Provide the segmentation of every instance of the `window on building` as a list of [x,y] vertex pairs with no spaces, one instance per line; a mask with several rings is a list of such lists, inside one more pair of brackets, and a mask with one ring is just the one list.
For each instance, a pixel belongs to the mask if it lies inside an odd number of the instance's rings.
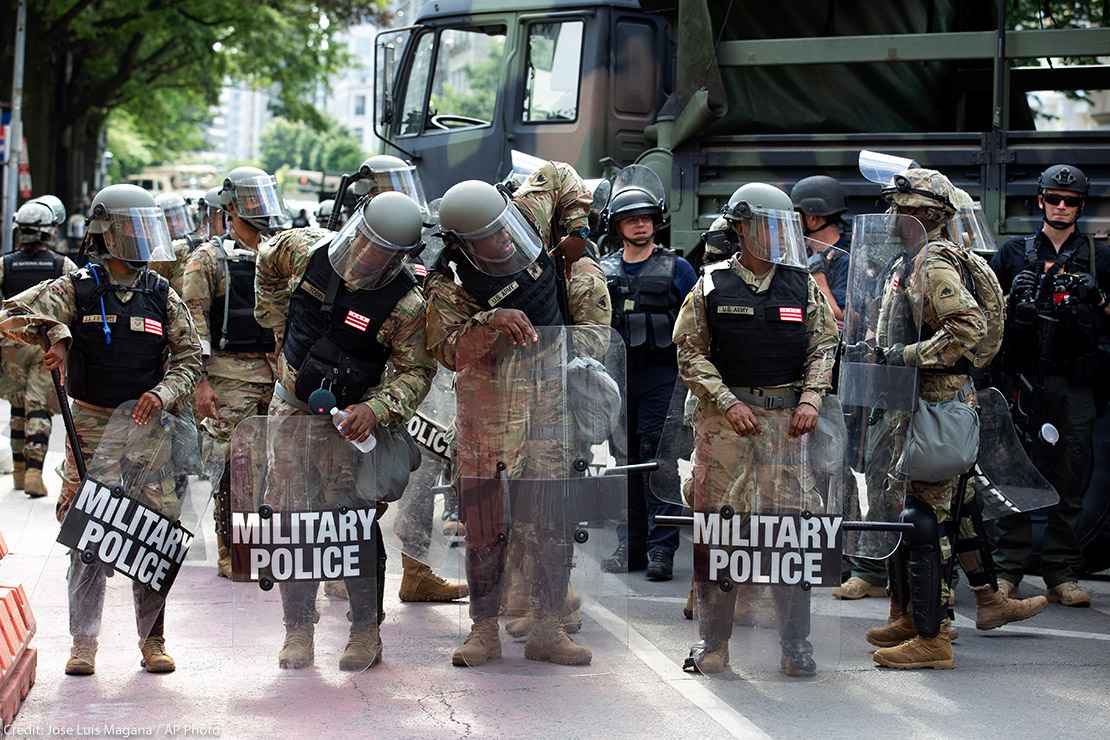
[[494,117],[501,74],[503,70],[505,33],[504,27],[448,29],[441,32],[433,79],[427,127],[447,130],[490,125]]
[[570,122],[576,120],[580,77],[583,27],[583,21],[570,21],[558,23],[542,23],[530,25],[528,29],[528,48],[526,87],[522,120],[529,123],[548,122]]
[[361,117],[366,115],[366,105],[367,99],[365,95],[356,95],[354,98],[354,108],[353,115],[357,117]]

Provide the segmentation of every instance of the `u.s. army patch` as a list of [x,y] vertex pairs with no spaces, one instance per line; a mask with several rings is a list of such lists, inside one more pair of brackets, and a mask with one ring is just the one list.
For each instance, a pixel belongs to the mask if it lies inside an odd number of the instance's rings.
[[496,306],[502,301],[511,294],[519,287],[518,281],[514,281],[506,286],[489,299],[489,304],[492,308]]

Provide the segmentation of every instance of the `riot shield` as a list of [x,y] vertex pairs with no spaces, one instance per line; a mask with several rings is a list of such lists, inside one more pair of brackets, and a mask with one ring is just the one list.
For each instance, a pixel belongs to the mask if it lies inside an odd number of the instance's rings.
[[[504,337],[470,331],[459,346],[455,394],[458,402],[455,481],[466,543],[452,552],[457,576],[466,576],[471,602],[460,610],[460,636],[453,663],[495,672],[519,672],[558,676],[574,670],[613,670],[627,646],[627,586],[620,577],[603,572],[601,562],[617,545],[617,530],[626,516],[627,478],[615,465],[608,441],[623,427],[622,396],[625,388],[624,345],[609,327],[536,327],[537,340],[517,347]],[[475,634],[500,635],[501,658],[491,660]],[[571,667],[543,666],[547,662]]]
[[[36,610],[68,609],[70,637],[98,641],[98,665],[134,667],[137,634],[141,645],[154,638],[166,638],[171,653],[197,655],[214,635],[196,630],[194,618],[210,597],[200,586],[212,573],[190,556],[203,535],[211,487],[188,474],[206,472],[217,480],[222,466],[182,454],[175,446],[175,439],[197,435],[191,422],[157,410],[144,425],[132,420],[136,402],[128,402],[106,416],[78,407],[74,415],[84,448],[86,471],[67,507],[55,542],[49,547],[36,575],[21,579]],[[64,620],[42,619],[41,624],[60,625]],[[46,637],[65,640],[64,633]],[[209,548],[214,561],[216,548]]]
[[[845,511],[856,512],[863,521],[898,522],[904,499],[904,481],[897,479],[898,462],[918,396],[918,369],[890,359],[893,353],[920,340],[920,316],[914,316],[922,304],[926,234],[921,222],[910,216],[890,214],[869,214],[854,217],[838,391],[847,429],[846,464],[854,479],[857,501],[846,503]],[[845,553],[861,557],[881,559],[891,555],[900,539],[896,532],[854,531],[845,533]]]
[[[230,543],[232,560],[234,645],[239,659],[273,667],[284,678],[300,677],[314,662],[321,672],[366,670],[381,656],[375,629],[382,619],[385,553],[377,520],[383,491],[377,484],[382,443],[366,454],[339,435],[330,417],[300,415],[251,417],[240,422],[233,434],[231,460],[231,522]],[[359,654],[374,656],[374,660],[359,660]],[[377,430],[379,440],[386,432]]]
[[983,518],[989,520],[1048,507],[1058,502],[1059,497],[1054,487],[1038,470],[1024,448],[1012,419],[1006,399],[998,389],[992,387],[977,392],[981,426],[979,456],[971,482],[979,496]]
[[795,438],[790,432],[793,409],[753,409],[757,422],[757,434],[738,436],[725,416],[715,408],[700,409],[695,417],[694,459],[688,494],[693,512],[693,606],[695,630],[683,669],[708,676],[765,680],[814,676],[833,669],[839,662],[840,632],[837,614],[818,607],[829,602],[818,589],[839,585],[843,518],[826,491],[819,490],[810,459],[813,434]]

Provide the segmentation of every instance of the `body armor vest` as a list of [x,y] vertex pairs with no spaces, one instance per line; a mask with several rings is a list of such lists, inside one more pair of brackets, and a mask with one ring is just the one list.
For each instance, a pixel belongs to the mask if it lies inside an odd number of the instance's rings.
[[802,380],[808,348],[806,317],[808,299],[808,274],[801,270],[777,266],[768,291],[756,294],[732,269],[719,269],[711,272],[714,288],[706,297],[706,308],[711,334],[710,359],[720,373],[725,384],[731,387],[762,387],[782,385]]
[[48,249],[42,249],[30,254],[20,249],[3,257],[3,283],[1,289],[4,298],[10,298],[44,281],[55,279],[62,276],[64,267],[64,257]]
[[666,351],[673,357],[672,335],[681,299],[673,284],[677,256],[672,252],[657,246],[638,273],[630,276],[625,271],[621,252],[611,253],[602,259],[601,268],[606,277],[612,305],[612,325],[620,333],[629,349],[648,348]]
[[[217,244],[215,248],[218,264],[223,273],[225,290],[223,296],[213,297],[209,311],[209,327],[213,351],[232,353],[268,353],[274,350],[275,342],[272,330],[261,327],[254,316],[255,298],[255,265],[257,254],[250,250],[233,248],[225,251],[224,244]],[[234,244],[228,240],[225,244]]]
[[565,325],[568,318],[563,316],[559,304],[556,268],[553,260],[545,251],[541,251],[539,257],[527,268],[509,276],[490,276],[478,270],[465,258],[456,259],[456,270],[465,290],[487,310],[496,308],[517,309],[526,314],[534,327]]
[[[68,354],[67,373],[69,396],[100,407],[114,408],[125,402],[135,400],[163,380],[167,347],[169,282],[155,273],[145,269],[134,288],[110,285],[106,270],[94,263],[71,276],[75,287],[77,311],[71,329],[73,340]],[[119,295],[131,292],[130,300],[124,302]]]
[[317,247],[311,256],[305,272],[290,300],[283,347],[284,358],[298,371],[296,396],[307,403],[308,394],[320,387],[328,387],[336,394],[339,408],[360,401],[366,390],[379,384],[391,351],[377,341],[377,333],[396,305],[417,283],[410,272],[404,269],[382,289],[349,291],[330,263],[327,244]]

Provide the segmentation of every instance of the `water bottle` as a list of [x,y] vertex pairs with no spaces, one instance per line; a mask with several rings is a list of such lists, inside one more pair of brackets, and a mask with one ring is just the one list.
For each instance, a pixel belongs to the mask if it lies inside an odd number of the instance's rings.
[[[376,445],[376,438],[372,433],[365,441],[361,442],[350,441],[350,443],[363,453],[368,453],[374,449]],[[330,411],[334,426],[339,429],[341,424],[350,414],[333,406]]]

